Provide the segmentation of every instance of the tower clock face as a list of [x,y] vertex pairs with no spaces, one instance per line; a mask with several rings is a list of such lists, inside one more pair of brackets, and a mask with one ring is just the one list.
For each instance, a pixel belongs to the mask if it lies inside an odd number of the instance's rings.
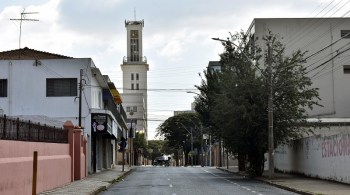
[[138,31],[139,30],[131,30],[131,38],[138,38],[138,33],[139,35]]

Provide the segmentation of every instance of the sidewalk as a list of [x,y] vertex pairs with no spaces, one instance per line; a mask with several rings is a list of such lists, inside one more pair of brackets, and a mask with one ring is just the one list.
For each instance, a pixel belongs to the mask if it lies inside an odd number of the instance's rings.
[[[350,185],[331,181],[312,178],[302,176],[293,174],[289,174],[277,172],[275,172],[275,179],[268,179],[268,172],[264,172],[263,177],[254,178],[256,179],[286,190],[306,195],[346,195],[350,194]],[[218,169],[238,174],[238,166],[232,166],[228,169],[225,167],[218,167]]]
[[128,174],[132,171],[132,168],[125,166],[124,172],[122,172],[122,166],[116,166],[116,167],[112,169],[108,169],[95,174],[89,175],[85,178],[81,180],[75,181],[62,187],[56,188],[52,190],[40,193],[40,195],[76,195],[94,195],[106,189],[111,185],[120,179]]

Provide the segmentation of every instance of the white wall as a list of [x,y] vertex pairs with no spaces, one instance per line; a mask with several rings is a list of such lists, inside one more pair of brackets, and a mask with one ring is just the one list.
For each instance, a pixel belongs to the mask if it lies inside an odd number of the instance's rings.
[[[0,61],[0,66],[1,72],[0,78],[8,78],[8,98],[0,98],[1,104],[4,108],[5,114],[12,115],[35,115],[39,113],[54,118],[76,118],[78,115],[78,101],[73,99],[76,97],[46,97],[46,78],[77,78],[79,83],[80,69],[85,69],[90,66],[90,59],[65,59],[63,60],[60,59],[56,60],[40,60],[42,65],[34,66],[34,60],[24,60]],[[82,112],[85,117],[88,113],[88,108],[86,102],[85,103]],[[90,89],[86,88],[86,93],[90,93]],[[86,97],[88,101],[91,101],[90,97]]]
[[[123,100],[123,106],[129,119],[137,119],[137,123],[136,130],[139,131],[146,131],[147,129],[144,122],[145,118],[144,113],[145,115],[144,101],[144,97],[142,93],[132,93],[134,94],[128,93],[129,94],[122,93],[121,96]],[[126,110],[128,106],[133,107],[133,106],[137,106],[137,112],[134,112],[132,116],[131,117],[130,113]]]
[[301,173],[309,176],[337,181],[350,184],[350,132],[345,134],[339,134],[327,136],[318,135],[294,141],[287,145],[279,146],[275,151],[275,168],[282,171]]
[[[286,53],[289,54],[299,49],[304,52],[307,50],[306,57],[335,42],[339,39],[341,30],[350,30],[350,18],[315,18],[289,18],[272,18],[270,19],[255,19],[252,31],[258,39],[257,44],[263,47],[266,47],[262,38],[268,34],[269,29],[275,34],[279,34],[282,43],[286,44]],[[309,76],[312,77],[321,70],[317,77],[312,78],[313,87],[319,88],[319,93],[323,107],[315,107],[314,110],[309,111],[310,116],[341,117],[350,117],[350,105],[348,101],[350,98],[350,74],[343,74],[343,65],[350,65],[349,51],[335,58],[320,69],[310,72]],[[335,52],[343,46],[349,43],[350,39],[341,39],[341,40],[314,57],[308,59],[305,66],[311,66],[308,70],[319,65],[327,59],[331,58],[330,53]]]

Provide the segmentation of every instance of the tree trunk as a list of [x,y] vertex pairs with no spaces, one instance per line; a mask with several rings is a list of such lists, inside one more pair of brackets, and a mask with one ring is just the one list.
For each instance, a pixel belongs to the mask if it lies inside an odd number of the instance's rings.
[[238,170],[241,171],[245,171],[246,169],[246,161],[245,156],[244,154],[240,154],[239,152],[238,157]]

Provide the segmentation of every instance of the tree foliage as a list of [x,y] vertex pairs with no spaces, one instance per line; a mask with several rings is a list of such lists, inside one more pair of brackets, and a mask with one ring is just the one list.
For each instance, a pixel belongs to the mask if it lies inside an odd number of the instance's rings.
[[152,159],[152,161],[157,157],[162,156],[160,155],[167,152],[163,149],[163,146],[165,142],[164,140],[149,140],[148,143],[148,149],[149,155],[149,159]]
[[[298,123],[305,121],[307,117],[306,109],[312,109],[313,105],[318,105],[318,94],[317,89],[311,87],[312,81],[307,75],[303,62],[305,61],[303,57],[304,53],[298,51],[288,56],[285,53],[285,46],[280,42],[276,36],[270,33],[263,39],[268,49],[263,52],[259,47],[252,47],[252,43],[256,40],[248,40],[248,38],[244,33],[239,33],[222,43],[226,50],[220,56],[221,72],[216,72],[208,70],[204,72],[205,78],[202,78],[202,84],[196,87],[200,90],[200,95],[196,97],[196,110],[199,114],[201,119],[207,121],[203,123],[212,127],[214,134],[220,135],[223,139],[226,148],[238,155],[239,159],[247,160],[249,170],[254,175],[261,175],[264,161],[264,154],[267,150],[268,133],[268,100],[271,84],[273,90],[272,97],[274,101],[273,107],[274,115],[274,141],[276,145],[298,137],[305,131],[299,127]],[[240,163],[240,166],[245,166],[247,163]],[[270,76],[272,76],[272,82],[270,82]]]
[[182,149],[185,154],[186,164],[188,164],[187,160],[188,158],[188,154],[191,150],[191,133],[192,131],[193,146],[199,148],[200,143],[202,135],[202,125],[200,120],[198,114],[194,113],[182,113],[184,114],[179,114],[169,118],[161,124],[157,129],[157,135],[162,136],[169,146],[173,149],[175,154],[177,149]]

